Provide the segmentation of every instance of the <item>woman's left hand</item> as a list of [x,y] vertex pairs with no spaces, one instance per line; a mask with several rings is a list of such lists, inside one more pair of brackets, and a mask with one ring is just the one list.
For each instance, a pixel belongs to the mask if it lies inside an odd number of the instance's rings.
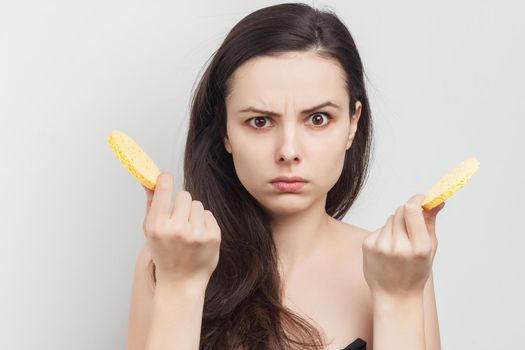
[[404,298],[408,296],[423,294],[424,287],[432,269],[432,265],[438,244],[435,232],[436,215],[445,206],[444,202],[430,210],[422,210],[421,205],[424,198],[424,194],[415,194],[405,204],[397,208],[394,214],[389,216],[384,226],[370,234],[363,242],[363,270],[365,278],[371,290],[373,297],[383,296]]

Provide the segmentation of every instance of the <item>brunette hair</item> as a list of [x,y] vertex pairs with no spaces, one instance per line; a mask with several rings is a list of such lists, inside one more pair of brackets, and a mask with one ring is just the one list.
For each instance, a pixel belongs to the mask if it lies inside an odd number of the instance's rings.
[[[259,56],[278,57],[280,53],[313,51],[321,57],[338,62],[344,71],[346,86],[350,99],[350,112],[355,114],[355,101],[361,101],[362,109],[357,130],[352,145],[346,152],[343,169],[339,179],[327,195],[325,210],[331,216],[339,220],[344,217],[366,182],[372,143],[372,127],[369,103],[365,89],[363,66],[357,48],[348,29],[332,10],[319,10],[303,3],[284,3],[259,9],[245,17],[233,27],[214,54],[211,62],[204,72],[192,97],[189,127],[185,148],[183,189],[189,192],[194,200],[200,200],[204,207],[213,213],[221,229],[221,241],[219,262],[208,284],[205,295],[200,343],[200,349],[291,349],[292,344],[303,349],[323,349],[325,343],[321,334],[314,326],[282,305],[282,291],[277,264],[277,256],[267,213],[243,186],[237,177],[231,155],[224,147],[226,132],[226,97],[231,93],[232,73],[247,60]],[[155,266],[150,260],[152,278],[156,284]]]

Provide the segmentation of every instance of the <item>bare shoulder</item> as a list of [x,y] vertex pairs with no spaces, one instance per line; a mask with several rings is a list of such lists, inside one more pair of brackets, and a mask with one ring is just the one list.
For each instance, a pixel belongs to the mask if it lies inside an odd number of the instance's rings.
[[332,247],[331,251],[333,256],[337,256],[341,266],[346,266],[348,270],[344,273],[349,273],[357,284],[354,284],[353,287],[363,287],[361,288],[364,292],[368,287],[365,281],[363,271],[363,254],[362,247],[364,240],[368,237],[371,232],[366,229],[353,224],[334,219],[334,227],[331,233],[334,237],[331,241]]
[[336,255],[345,263],[337,265],[344,268],[342,272],[346,277],[343,279],[348,282],[345,286],[352,312],[356,320],[354,324],[355,334],[367,342],[367,348],[373,349],[373,306],[371,293],[363,272],[363,255],[362,246],[364,241],[371,233],[371,231],[353,224],[340,221],[336,225],[336,241],[338,253]]
[[342,222],[345,227],[346,225],[347,232],[349,235],[353,235],[358,241],[363,242],[368,236],[371,232],[371,231],[353,224]]
[[335,232],[337,232],[337,239],[343,246],[347,247],[351,246],[360,250],[364,241],[369,235],[371,231],[353,224],[348,223],[338,220],[333,219],[336,227]]

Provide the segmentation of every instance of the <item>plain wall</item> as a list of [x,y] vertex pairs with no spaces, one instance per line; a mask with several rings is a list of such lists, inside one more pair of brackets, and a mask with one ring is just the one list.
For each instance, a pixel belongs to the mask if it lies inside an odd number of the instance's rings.
[[[1,154],[0,269],[0,349],[124,349],[134,264],[145,239],[142,228],[145,211],[145,194],[139,183],[124,169],[107,144],[107,134],[117,128],[134,138],[164,171],[171,171],[180,190],[182,161],[191,94],[205,65],[233,25],[250,12],[278,2],[270,1],[188,1],[52,1],[0,1],[0,150]],[[429,2],[403,1],[338,1],[308,2],[317,8],[332,8],[348,26],[363,59],[376,134],[371,174],[365,189],[344,220],[372,231],[383,225],[389,215],[415,193],[424,192],[460,161],[475,155],[480,162],[480,170],[452,197],[438,217],[437,230],[439,245],[433,268],[443,349],[475,349],[516,348],[523,345],[525,242],[523,224],[525,125],[524,89],[525,33],[523,22],[524,4],[516,1],[450,1]]]

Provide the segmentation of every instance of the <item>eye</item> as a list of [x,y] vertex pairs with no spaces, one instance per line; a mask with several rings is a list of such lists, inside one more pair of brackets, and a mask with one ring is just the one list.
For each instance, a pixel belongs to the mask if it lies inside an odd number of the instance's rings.
[[257,126],[253,127],[256,129],[266,129],[258,126],[260,126],[266,123],[264,121],[270,117],[257,116],[259,117],[254,117],[247,120],[247,124],[248,122],[251,126],[254,125],[250,122],[254,119]]
[[[267,128],[261,126],[266,125],[265,120],[271,118],[263,116],[259,116],[257,117],[253,117],[247,120],[247,124],[248,123],[256,129],[265,129]],[[327,112],[318,112],[308,117],[308,119],[320,115],[325,115],[328,121],[334,118]],[[327,122],[326,124],[319,126],[319,124],[313,124],[318,128],[322,128],[328,124]],[[320,120],[322,123],[322,118],[315,118],[316,121],[313,123],[318,123]],[[253,119],[254,122],[255,120],[255,126],[251,123]]]
[[[333,118],[329,113],[325,112],[319,112],[314,114],[310,117],[314,117],[320,115],[324,115],[328,118],[326,118],[328,121],[332,119]],[[321,121],[322,123],[322,118],[315,118],[317,121]],[[320,126],[321,128],[328,124],[323,124],[325,125]],[[319,125],[317,124],[313,124],[317,126]]]

